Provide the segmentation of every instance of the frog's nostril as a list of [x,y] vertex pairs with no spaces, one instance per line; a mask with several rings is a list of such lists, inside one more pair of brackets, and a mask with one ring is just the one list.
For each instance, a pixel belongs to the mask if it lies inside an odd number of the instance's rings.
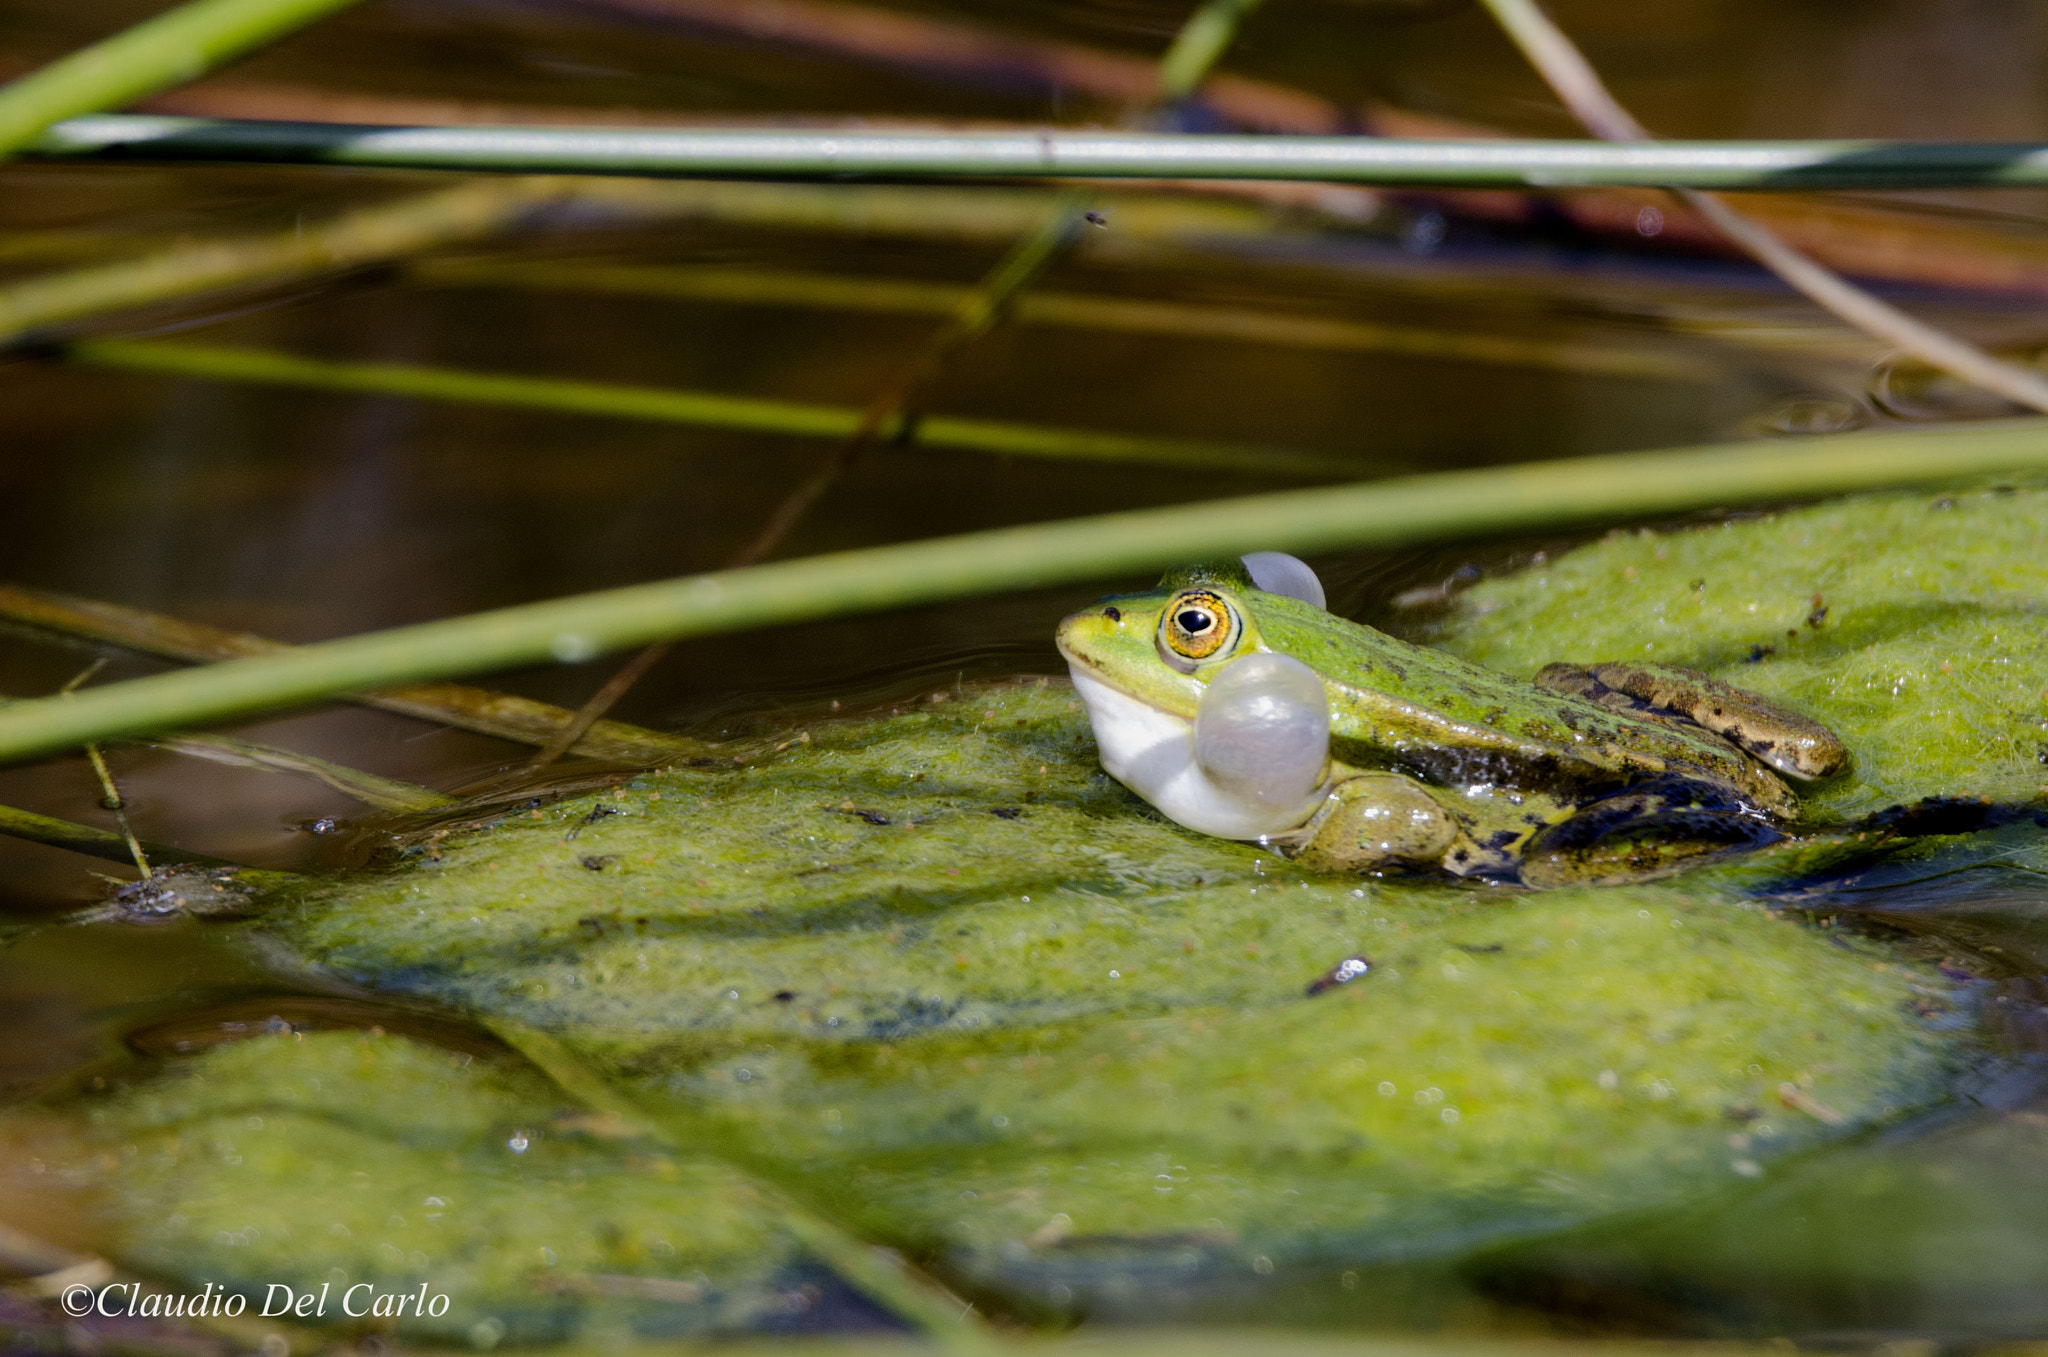
[[1114,606],[1104,608],[1103,616],[1107,619],[1113,621],[1121,621],[1121,616],[1120,611]]

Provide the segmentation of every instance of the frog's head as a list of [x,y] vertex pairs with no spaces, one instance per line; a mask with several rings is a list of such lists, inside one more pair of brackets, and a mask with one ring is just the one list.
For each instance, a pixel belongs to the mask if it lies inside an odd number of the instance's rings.
[[[1270,652],[1259,628],[1259,611],[1301,609],[1312,587],[1314,606],[1321,603],[1321,588],[1301,562],[1262,554],[1242,561],[1208,562],[1174,569],[1151,591],[1109,596],[1062,621],[1056,639],[1088,711],[1104,768],[1178,822],[1224,837],[1253,837],[1299,824],[1320,781],[1328,743],[1327,710],[1320,681],[1292,658],[1232,672],[1254,685],[1234,698],[1251,722],[1202,734],[1196,721],[1212,681],[1237,660]],[[1268,765],[1298,744],[1301,766],[1272,777]],[[1227,765],[1243,764],[1246,777],[1233,781]]]
[[1240,566],[1235,576],[1204,566],[1171,571],[1156,590],[1109,596],[1063,620],[1055,639],[1091,709],[1097,705],[1091,684],[1100,685],[1155,710],[1192,722],[1207,678],[1229,661],[1261,648],[1251,600],[1257,595]]
[[1257,617],[1266,607],[1325,606],[1322,588],[1314,573],[1298,558],[1261,551],[1237,558],[1200,562],[1170,569],[1153,591],[1107,596],[1093,606],[1064,619],[1055,639],[1092,711],[1103,687],[1154,710],[1191,722],[1207,681],[1230,660],[1265,649]]

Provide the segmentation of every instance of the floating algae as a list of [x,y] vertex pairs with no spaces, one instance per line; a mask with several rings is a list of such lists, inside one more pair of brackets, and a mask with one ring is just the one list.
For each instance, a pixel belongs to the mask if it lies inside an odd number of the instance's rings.
[[1855,774],[1820,793],[1819,806],[1849,813],[1945,793],[2034,801],[2048,780],[2048,491],[2004,485],[1946,493],[1869,496],[1833,502],[1764,519],[1672,533],[1620,533],[1529,572],[1479,585],[1463,596],[1444,643],[1467,659],[1526,675],[1550,661],[1655,658],[1696,668],[1796,706],[1846,734],[1855,756]]
[[[1060,684],[1028,682],[937,694],[886,717],[818,723],[748,765],[675,769],[449,833],[410,832],[400,863],[277,896],[258,927],[320,970],[372,991],[547,1031],[703,1160],[585,1133],[546,1176],[504,1149],[513,1131],[577,1124],[569,1099],[501,1060],[456,1070],[441,1051],[349,1035],[264,1040],[185,1062],[160,1079],[40,1114],[76,1117],[74,1155],[124,1154],[101,1245],[129,1265],[241,1287],[338,1268],[392,1291],[465,1268],[462,1318],[537,1339],[570,1331],[696,1332],[779,1322],[806,1257],[769,1208],[785,1194],[859,1235],[900,1248],[984,1303],[1023,1316],[1168,1314],[1197,1285],[1279,1285],[1324,1266],[1438,1258],[1697,1201],[1774,1172],[1773,1163],[1941,1102],[1980,1049],[1951,979],[1911,946],[1823,929],[1755,902],[1742,873],[1715,868],[1637,886],[1538,893],[1308,874],[1262,850],[1181,831],[1100,774],[1079,705]],[[2028,494],[1864,499],[1698,533],[1615,539],[1469,595],[1448,644],[1503,667],[1646,654],[1701,665],[1813,710],[1858,751],[1857,781],[1820,800],[1838,812],[1933,792],[2032,797],[2039,625],[2026,600],[2044,569]],[[444,1178],[465,1201],[533,1194],[520,1229],[444,1211],[430,1241],[416,1212]],[[226,1128],[253,1114],[295,1127],[253,1155]],[[643,1243],[661,1215],[705,1224],[669,1256]],[[307,1098],[308,1061],[350,1070],[332,1099]],[[1370,959],[1362,975],[1307,992],[1346,957]],[[304,1194],[362,1171],[357,1198]],[[173,1101],[186,1150],[161,1149]],[[436,1142],[413,1118],[471,1128]],[[212,1244],[260,1217],[283,1226]]]

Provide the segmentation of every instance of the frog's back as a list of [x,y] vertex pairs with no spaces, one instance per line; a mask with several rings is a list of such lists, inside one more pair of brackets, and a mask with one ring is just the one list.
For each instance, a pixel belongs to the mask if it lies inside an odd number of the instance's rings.
[[1484,782],[1537,788],[1625,780],[1637,774],[1671,771],[1707,776],[1730,785],[1772,810],[1791,805],[1784,785],[1713,734],[1606,709],[1393,637],[1289,598],[1259,594],[1255,606],[1260,634],[1267,646],[1293,655],[1320,672],[1331,692],[1334,753],[1353,765],[1397,767],[1444,785]]

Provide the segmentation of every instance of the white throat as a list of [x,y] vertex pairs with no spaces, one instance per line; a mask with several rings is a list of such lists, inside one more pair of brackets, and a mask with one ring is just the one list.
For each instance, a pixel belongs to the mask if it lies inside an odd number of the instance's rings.
[[1153,708],[1088,675],[1079,665],[1069,664],[1074,687],[1088,709],[1103,769],[1175,822],[1202,833],[1228,839],[1259,839],[1300,827],[1322,800],[1322,790],[1301,806],[1275,808],[1229,792],[1211,779],[1197,760],[1194,722]]

